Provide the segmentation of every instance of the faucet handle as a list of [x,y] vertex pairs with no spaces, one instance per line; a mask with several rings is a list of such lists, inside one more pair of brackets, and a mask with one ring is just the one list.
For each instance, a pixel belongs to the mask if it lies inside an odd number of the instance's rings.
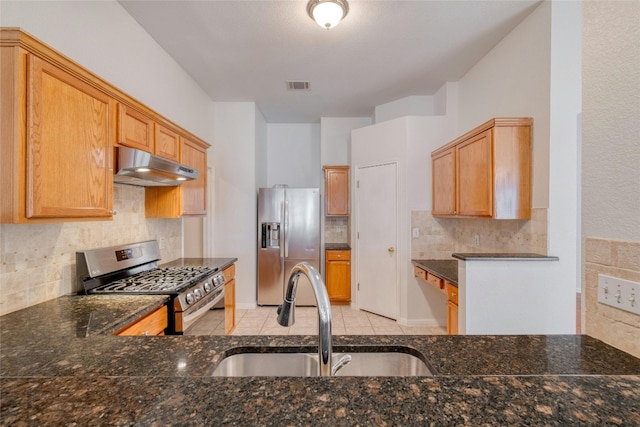
[[352,360],[352,356],[349,354],[344,354],[333,366],[331,370],[331,376],[334,376],[337,372],[339,370],[347,364]]

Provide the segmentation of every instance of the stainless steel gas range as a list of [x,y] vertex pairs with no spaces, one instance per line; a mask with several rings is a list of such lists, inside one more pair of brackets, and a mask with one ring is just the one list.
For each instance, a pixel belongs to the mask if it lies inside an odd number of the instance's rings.
[[160,251],[157,240],[143,242],[76,252],[76,276],[85,294],[148,294],[167,295],[172,298],[168,304],[169,325],[164,334],[180,335],[210,309],[223,299],[225,278],[221,268],[204,265],[175,266],[159,267]]

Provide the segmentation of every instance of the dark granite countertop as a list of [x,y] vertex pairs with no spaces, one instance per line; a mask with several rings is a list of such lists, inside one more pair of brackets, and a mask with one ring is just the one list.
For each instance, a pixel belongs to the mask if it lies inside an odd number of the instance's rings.
[[555,256],[550,256],[532,253],[453,253],[452,257],[462,260],[479,260],[496,261],[515,260],[520,261],[524,260],[541,261],[556,261],[560,259]]
[[429,260],[413,259],[412,263],[437,276],[445,279],[453,284],[457,285],[458,281],[458,260]]
[[[640,424],[640,360],[587,336],[334,336],[334,350],[409,348],[423,356],[436,374],[432,377],[276,378],[214,378],[210,376],[221,359],[241,349],[259,351],[267,347],[284,347],[313,352],[318,344],[316,336],[200,336],[120,337],[108,335],[115,318],[140,316],[139,312],[107,314],[123,304],[110,296],[78,296],[60,298],[0,317],[0,384],[1,388],[0,423],[8,425],[152,425],[406,425],[413,424],[456,425],[566,425],[570,424],[617,425]],[[86,334],[87,312],[104,319],[98,333]],[[142,312],[159,301],[139,301]]]
[[325,243],[325,250],[351,250],[351,248],[349,244],[345,243]]

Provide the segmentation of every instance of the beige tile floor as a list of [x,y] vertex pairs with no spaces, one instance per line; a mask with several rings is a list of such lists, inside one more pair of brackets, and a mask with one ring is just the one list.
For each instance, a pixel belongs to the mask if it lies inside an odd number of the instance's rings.
[[[400,325],[394,320],[359,310],[352,310],[349,306],[335,305],[332,308],[332,334],[337,335],[439,335],[446,334],[446,327],[421,327]],[[237,310],[237,325],[233,335],[314,335],[318,333],[317,318],[317,309],[313,307],[297,307],[295,313],[296,323],[290,327],[283,327],[277,324],[276,307],[257,307],[256,309],[246,310]],[[224,312],[221,308],[210,311],[187,331],[184,335],[224,335]]]

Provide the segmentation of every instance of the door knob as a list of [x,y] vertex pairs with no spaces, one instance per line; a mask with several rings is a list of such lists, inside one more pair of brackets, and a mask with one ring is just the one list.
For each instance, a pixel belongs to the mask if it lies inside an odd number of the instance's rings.
[[391,253],[395,252],[395,248],[393,247],[389,247],[388,250],[389,253]]

